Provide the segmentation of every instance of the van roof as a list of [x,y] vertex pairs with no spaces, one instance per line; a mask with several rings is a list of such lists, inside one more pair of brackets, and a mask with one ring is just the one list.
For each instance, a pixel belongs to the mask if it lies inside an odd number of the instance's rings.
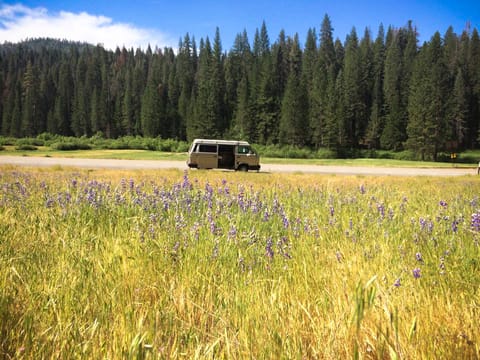
[[195,139],[194,138],[193,143],[215,144],[226,145],[245,145],[249,146],[250,145],[247,141],[227,140],[207,139]]

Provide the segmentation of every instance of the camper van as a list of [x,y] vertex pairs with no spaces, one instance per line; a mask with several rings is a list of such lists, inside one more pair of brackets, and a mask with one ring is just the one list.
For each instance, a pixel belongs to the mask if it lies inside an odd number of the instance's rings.
[[208,139],[195,139],[189,148],[187,164],[190,168],[205,169],[229,169],[242,171],[255,170],[260,170],[259,156],[257,155],[248,142],[244,141],[214,140]]

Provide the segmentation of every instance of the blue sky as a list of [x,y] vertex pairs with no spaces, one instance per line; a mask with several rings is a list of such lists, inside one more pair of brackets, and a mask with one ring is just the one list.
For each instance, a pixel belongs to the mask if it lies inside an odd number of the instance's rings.
[[0,41],[18,42],[27,38],[50,37],[104,44],[105,48],[126,47],[170,46],[176,49],[179,38],[188,33],[199,40],[208,36],[212,39],[217,25],[220,30],[223,49],[229,51],[236,35],[246,29],[251,43],[257,28],[265,21],[271,43],[276,40],[281,29],[291,36],[298,33],[303,44],[308,28],[319,28],[325,14],[329,14],[334,30],[333,36],[343,42],[354,26],[361,38],[366,27],[370,28],[373,38],[377,34],[379,25],[401,27],[411,19],[419,34],[420,42],[428,41],[436,30],[443,35],[449,26],[453,26],[455,33],[462,33],[467,22],[480,31],[480,0],[475,0],[382,1],[324,0],[319,1],[299,0],[251,0],[235,1],[130,0],[62,1],[46,0],[0,1]]

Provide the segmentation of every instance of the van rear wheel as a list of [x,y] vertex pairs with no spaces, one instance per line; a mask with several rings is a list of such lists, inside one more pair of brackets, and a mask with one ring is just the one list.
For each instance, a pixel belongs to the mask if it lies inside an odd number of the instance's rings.
[[244,165],[240,165],[238,168],[238,171],[247,172],[248,170],[248,165],[242,164]]

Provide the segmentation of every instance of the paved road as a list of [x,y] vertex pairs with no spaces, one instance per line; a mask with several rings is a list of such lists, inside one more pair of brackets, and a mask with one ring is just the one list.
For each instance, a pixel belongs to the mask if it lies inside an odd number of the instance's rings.
[[[447,176],[476,175],[478,169],[470,168],[423,168],[377,167],[342,166],[306,165],[262,164],[261,172],[266,173],[310,173],[327,174],[350,175],[383,175],[406,176]],[[104,169],[187,169],[185,161],[147,160],[86,159],[80,158],[61,158],[6,156],[0,156],[0,165],[7,164],[21,166],[48,167],[57,166],[68,167]]]

